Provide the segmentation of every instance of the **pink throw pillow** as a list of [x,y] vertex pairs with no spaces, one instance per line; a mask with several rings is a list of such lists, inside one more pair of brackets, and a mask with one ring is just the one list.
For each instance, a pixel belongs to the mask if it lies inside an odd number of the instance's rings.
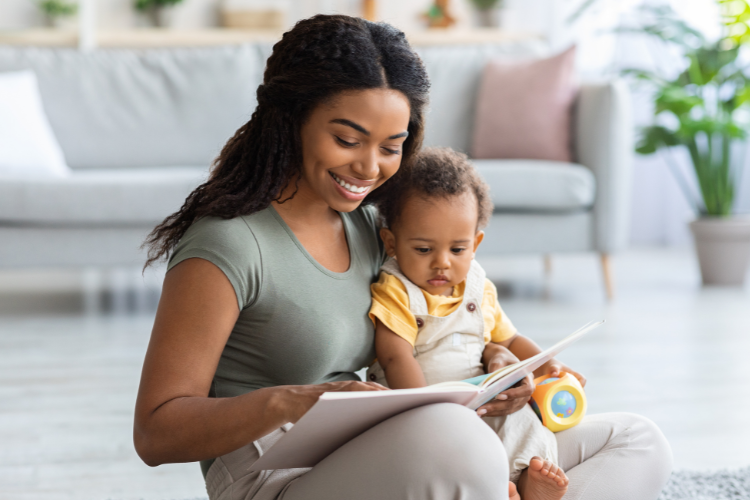
[[577,89],[575,81],[575,45],[564,52],[548,59],[518,62],[499,60],[490,61],[485,68],[479,90],[473,139],[472,156],[477,159],[510,158],[538,159],[571,162],[571,112]]

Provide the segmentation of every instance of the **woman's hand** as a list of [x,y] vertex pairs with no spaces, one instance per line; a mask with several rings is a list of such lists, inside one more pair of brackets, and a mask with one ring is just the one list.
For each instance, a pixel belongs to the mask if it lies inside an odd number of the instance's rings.
[[[499,394],[496,398],[477,409],[477,413],[481,416],[505,416],[514,413],[522,408],[528,401],[534,390],[533,377],[527,376],[511,388]],[[483,354],[483,363],[487,373],[491,373],[501,368],[519,361],[517,357],[508,349],[498,344],[492,343],[488,343],[485,347]]]
[[492,417],[509,415],[518,411],[528,402],[535,387],[532,376],[530,374],[511,388],[501,393],[492,400],[477,409],[477,415],[484,417]]
[[582,387],[585,387],[586,383],[586,378],[581,374],[573,370],[563,363],[555,359],[551,359],[544,367],[544,374],[554,377],[560,377],[564,373],[569,373],[578,379]]
[[483,353],[482,360],[484,367],[486,373],[491,373],[504,367],[511,364],[517,363],[519,360],[510,350],[503,346],[496,343],[491,342],[486,344]]
[[318,400],[321,395],[326,392],[342,392],[373,391],[390,390],[385,387],[374,382],[348,381],[310,385],[284,386],[277,387],[278,393],[275,399],[276,404],[282,405],[282,410],[288,421],[295,424]]

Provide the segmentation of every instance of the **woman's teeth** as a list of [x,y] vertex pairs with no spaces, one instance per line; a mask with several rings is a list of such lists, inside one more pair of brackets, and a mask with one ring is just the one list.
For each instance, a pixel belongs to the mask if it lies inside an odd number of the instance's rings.
[[360,187],[355,186],[348,183],[336,176],[335,174],[331,173],[332,176],[337,183],[343,187],[348,191],[355,194],[360,194],[366,192],[369,188],[368,186]]

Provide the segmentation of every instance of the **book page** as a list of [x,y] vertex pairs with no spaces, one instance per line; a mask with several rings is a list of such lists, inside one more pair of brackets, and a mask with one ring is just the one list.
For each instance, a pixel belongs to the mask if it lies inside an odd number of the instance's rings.
[[478,396],[467,406],[473,410],[489,401],[502,392],[511,387],[555,356],[564,349],[590,331],[602,325],[606,321],[602,320],[597,322],[591,322],[587,324],[551,347],[532,357],[497,371],[499,378],[494,373],[487,385],[483,384],[482,390]]
[[465,405],[475,398],[479,389],[469,384],[462,384],[457,388],[427,388],[381,391],[343,392],[328,392],[323,394],[315,405],[283,436],[250,467],[249,472],[272,469],[312,467],[338,448],[357,436],[383,421],[402,412],[425,405],[441,403],[452,403]]

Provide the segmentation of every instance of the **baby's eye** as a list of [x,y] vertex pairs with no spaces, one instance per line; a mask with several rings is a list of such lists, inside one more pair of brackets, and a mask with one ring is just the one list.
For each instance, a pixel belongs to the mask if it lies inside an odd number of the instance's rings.
[[420,253],[425,254],[429,252],[429,248],[425,247],[419,247],[415,248],[415,250]]
[[465,248],[452,248],[451,251],[455,254],[459,254],[466,250]]

